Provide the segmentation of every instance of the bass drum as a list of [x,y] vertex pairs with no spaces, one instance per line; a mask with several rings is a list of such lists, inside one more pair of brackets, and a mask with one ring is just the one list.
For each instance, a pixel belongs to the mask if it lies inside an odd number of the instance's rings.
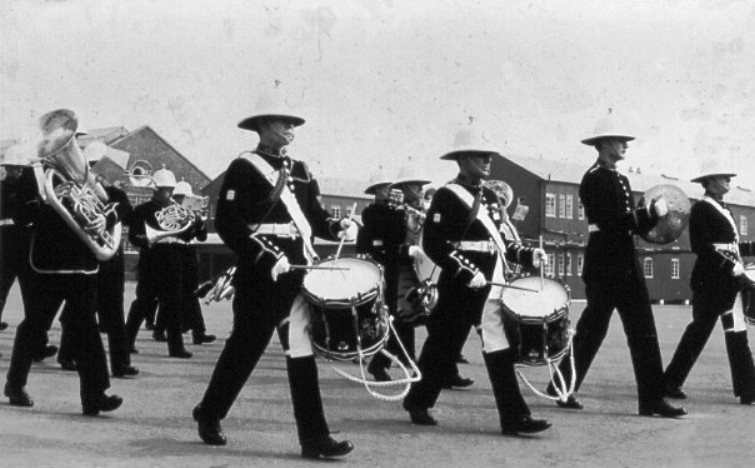
[[355,256],[344,256],[336,260],[331,256],[315,264],[316,267],[330,267],[345,268],[345,270],[312,270],[304,277],[303,290],[304,297],[311,306],[311,321],[313,348],[318,354],[329,359],[344,361],[351,361],[356,358],[374,355],[384,347],[389,336],[388,311],[384,304],[383,293],[384,284],[382,267],[365,254]]

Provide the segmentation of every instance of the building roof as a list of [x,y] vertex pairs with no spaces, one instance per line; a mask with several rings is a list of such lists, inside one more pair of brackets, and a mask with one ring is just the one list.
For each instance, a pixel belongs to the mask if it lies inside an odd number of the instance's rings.
[[[516,156],[506,156],[505,158],[544,180],[574,184],[580,184],[583,176],[588,167],[582,164],[576,164],[568,162]],[[665,175],[639,173],[621,171],[628,177],[631,184],[633,191],[643,193],[652,187],[663,184],[673,185],[679,188],[690,198],[699,199],[703,192],[700,184]],[[755,206],[755,192],[748,187],[738,186],[736,177],[732,182],[732,189],[725,197],[725,201],[729,204],[744,206]]]
[[323,195],[338,196],[371,200],[372,196],[363,193],[368,184],[365,180],[350,179],[331,177],[317,177],[321,194]]

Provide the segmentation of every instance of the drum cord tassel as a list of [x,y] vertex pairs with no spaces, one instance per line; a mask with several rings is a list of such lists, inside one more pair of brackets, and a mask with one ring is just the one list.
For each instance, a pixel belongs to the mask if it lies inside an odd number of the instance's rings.
[[558,366],[560,359],[554,360],[547,357],[545,359],[551,377],[550,381],[553,385],[556,396],[551,396],[538,390],[533,386],[519,369],[516,369],[516,373],[525,384],[538,396],[553,401],[557,401],[566,402],[570,396],[574,393],[576,382],[576,372],[573,351],[573,337],[575,333],[574,329],[569,329],[569,336],[568,341],[569,353],[568,358],[570,362],[571,372],[571,376],[570,381],[567,387],[564,377]]
[[[400,368],[404,373],[405,377],[400,379],[382,382],[378,382],[373,380],[369,380],[366,375],[364,362],[366,357],[363,353],[361,346],[358,349],[358,356],[361,378],[352,375],[334,366],[331,359],[328,359],[328,363],[334,372],[352,382],[363,384],[369,394],[379,400],[384,401],[398,401],[403,399],[408,393],[412,384],[420,381],[422,377],[421,372],[416,364],[409,355],[404,345],[399,338],[393,324],[393,317],[389,315],[388,322],[390,330],[394,335],[398,342],[404,356],[410,364],[411,369],[404,365],[399,358],[383,348],[381,352]],[[385,387],[398,386],[404,384],[404,388],[400,393],[393,395],[388,395],[374,390],[373,387]]]

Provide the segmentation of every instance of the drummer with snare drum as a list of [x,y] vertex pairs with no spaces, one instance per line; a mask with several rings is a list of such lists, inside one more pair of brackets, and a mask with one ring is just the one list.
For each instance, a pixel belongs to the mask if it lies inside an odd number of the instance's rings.
[[729,192],[731,179],[735,174],[717,169],[714,161],[708,161],[702,175],[691,180],[701,184],[705,191],[703,198],[692,206],[689,229],[691,247],[697,257],[692,273],[690,284],[693,292],[692,322],[688,325],[664,376],[666,397],[683,399],[687,396],[681,388],[711,334],[719,316],[723,327],[728,357],[731,369],[734,395],[745,405],[755,404],[755,366],[748,342],[742,293],[745,271],[742,257],[755,255],[755,242],[740,242],[737,225],[730,209],[723,201],[723,196]]
[[259,360],[276,329],[285,352],[290,389],[302,456],[306,458],[335,457],[346,455],[354,449],[350,441],[335,441],[330,434],[321,399],[318,374],[309,333],[309,307],[301,293],[305,267],[312,264],[315,254],[311,242],[312,235],[335,241],[351,224],[349,219],[338,220],[330,217],[319,201],[317,184],[305,163],[288,156],[286,148],[294,138],[296,128],[305,120],[291,113],[281,95],[264,93],[257,104],[257,113],[239,123],[240,128],[257,132],[260,138],[257,149],[243,153],[230,164],[219,193],[215,224],[220,237],[238,256],[233,285],[236,290],[233,302],[234,319],[232,332],[220,356],[205,394],[193,413],[201,439],[209,445],[226,445],[226,439],[221,431],[220,420],[224,418]]
[[502,287],[488,282],[503,283],[508,262],[516,261],[537,266],[547,260],[544,250],[524,247],[500,236],[500,202],[494,191],[482,185],[482,178],[489,175],[492,156],[498,153],[483,140],[480,133],[470,126],[457,133],[453,150],[440,159],[456,161],[459,166],[459,174],[456,179],[437,190],[427,214],[423,236],[423,247],[428,256],[442,268],[438,284],[439,300],[427,322],[428,336],[418,360],[423,379],[413,385],[403,404],[413,423],[419,425],[436,425],[437,421],[429,412],[438,399],[449,363],[456,359],[463,345],[470,326],[474,325],[482,338],[484,360],[492,386],[503,434],[534,433],[549,429],[549,421],[532,418],[528,407],[521,394],[514,368],[516,357],[507,340],[503,324],[504,319],[500,301]]

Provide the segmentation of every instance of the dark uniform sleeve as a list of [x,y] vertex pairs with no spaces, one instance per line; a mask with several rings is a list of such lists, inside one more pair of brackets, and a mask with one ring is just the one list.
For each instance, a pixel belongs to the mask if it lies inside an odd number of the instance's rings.
[[461,251],[454,247],[453,242],[460,241],[466,227],[469,210],[449,188],[442,187],[435,194],[427,214],[423,236],[423,249],[430,258],[442,269],[449,272],[463,282],[468,283],[479,270]]
[[[338,240],[339,224],[340,220],[333,217],[330,214],[322,205],[320,198],[320,191],[319,184],[303,161],[295,161],[292,166],[292,176],[295,180],[301,178],[308,181],[302,191],[302,197],[297,197],[303,207],[303,211],[312,228],[314,235],[327,240]],[[301,191],[297,190],[297,196]]]
[[585,208],[586,216],[591,224],[596,224],[601,232],[608,234],[643,234],[648,232],[657,224],[658,218],[650,214],[648,207],[635,208],[631,187],[627,179],[610,170],[599,167],[593,167],[585,175],[580,186],[580,198]]
[[34,170],[33,166],[26,166],[23,170],[18,182],[17,195],[17,208],[13,214],[14,223],[20,227],[30,228],[39,212],[40,206],[42,202]]
[[148,210],[148,206],[146,203],[136,207],[129,217],[129,228],[128,239],[131,244],[140,249],[144,249],[148,248],[148,242],[146,238],[145,229],[146,214]]
[[104,188],[109,197],[109,203],[117,203],[115,210],[115,219],[109,220],[108,225],[115,224],[117,221],[127,225],[129,224],[133,209],[126,192],[114,186],[109,186]]

